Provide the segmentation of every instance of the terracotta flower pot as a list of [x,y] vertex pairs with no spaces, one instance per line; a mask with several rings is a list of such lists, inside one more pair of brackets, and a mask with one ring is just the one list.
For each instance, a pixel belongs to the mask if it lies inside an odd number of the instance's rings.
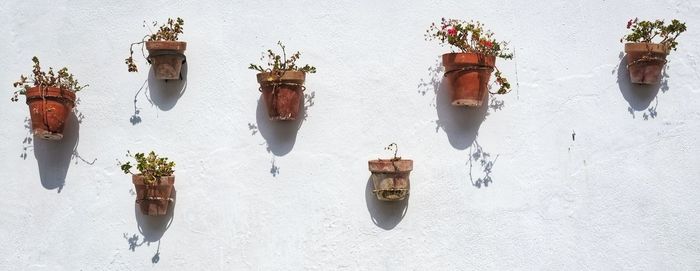
[[296,120],[303,101],[303,95],[305,76],[305,72],[295,71],[284,71],[282,72],[263,72],[257,74],[257,79],[261,87],[260,87],[270,120]]
[[149,52],[148,59],[154,69],[156,79],[163,79],[167,80],[176,79],[181,79],[180,76],[182,65],[185,60],[184,52],[188,43],[179,41],[146,41],[146,47]]
[[488,96],[488,84],[490,77],[495,65],[495,56],[489,56],[473,53],[449,53],[442,56],[443,64],[448,87],[452,93],[452,105],[457,106],[471,106],[478,107],[482,105],[483,101]]
[[174,199],[171,199],[171,193],[173,188],[175,176],[168,176],[160,177],[160,179],[153,184],[146,184],[144,175],[138,174],[136,175],[132,175],[132,181],[135,187],[136,193],[137,195],[136,202],[139,206],[141,211],[144,215],[155,216],[159,216],[167,214],[169,203]]
[[625,43],[625,52],[627,55],[627,66],[630,76],[630,82],[638,84],[643,84],[647,85],[660,83],[662,71],[666,62],[666,57],[670,51],[669,48],[663,45],[654,43]]
[[409,193],[410,189],[409,175],[413,168],[413,161],[401,159],[402,160],[372,160],[368,161],[368,164],[374,189],[373,191],[379,200],[386,201],[397,201],[405,199]]
[[31,119],[33,134],[41,138],[51,140],[59,140],[63,138],[64,125],[75,104],[76,94],[71,91],[54,87],[37,87],[29,88],[26,92],[26,103],[29,107]]

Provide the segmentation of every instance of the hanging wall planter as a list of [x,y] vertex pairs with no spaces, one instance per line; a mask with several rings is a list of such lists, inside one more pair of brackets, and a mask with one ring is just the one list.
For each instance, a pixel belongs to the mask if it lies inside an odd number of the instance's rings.
[[[675,40],[680,34],[686,30],[686,24],[674,19],[669,25],[664,25],[664,21],[658,20],[653,22],[649,21],[640,21],[636,18],[627,22],[627,28],[633,32],[622,37],[621,42],[627,41],[624,48],[627,55],[627,66],[629,73],[631,82],[637,84],[651,85],[660,83],[662,71],[667,61],[666,58],[671,50],[676,50],[677,43]],[[652,42],[655,37],[662,39],[657,43]]]
[[413,168],[413,161],[401,158],[396,156],[398,149],[396,144],[392,143],[385,149],[394,150],[394,157],[386,160],[382,159],[372,160],[368,161],[369,169],[371,173],[371,179],[373,186],[373,191],[379,200],[386,201],[399,201],[404,199],[409,195],[410,187],[409,175]]
[[267,109],[269,120],[296,120],[303,101],[304,82],[306,73],[315,73],[317,68],[307,65],[299,67],[294,63],[300,58],[300,52],[293,53],[288,60],[286,56],[285,46],[279,41],[278,44],[282,50],[282,55],[277,55],[271,50],[267,50],[268,60],[268,68],[264,68],[260,65],[250,64],[249,68],[261,72],[257,74],[257,80],[260,85],[259,91],[262,93],[262,97]]
[[[146,35],[140,42],[132,43],[130,47],[130,56],[124,61],[128,66],[128,72],[137,72],[138,69],[133,59],[133,45],[142,44],[142,53],[148,62],[153,66],[155,77],[159,79],[169,80],[174,79],[182,79],[181,72],[182,66],[186,59],[184,53],[187,43],[182,41],[178,41],[178,35],[183,32],[184,19],[178,18],[175,20],[169,18],[167,23],[160,26],[159,30],[154,34]],[[143,52],[143,43],[149,54],[147,58]],[[152,26],[158,26],[155,21]]]
[[71,73],[70,75],[66,67],[62,68],[55,74],[52,67],[46,72],[41,70],[40,63],[36,56],[32,58],[33,64],[33,74],[30,82],[28,77],[21,75],[19,80],[13,83],[13,87],[20,87],[20,90],[15,91],[11,100],[15,102],[19,100],[19,95],[25,95],[26,99],[26,103],[29,107],[33,134],[41,138],[51,140],[59,140],[63,138],[63,132],[65,123],[75,105],[76,95],[74,94],[88,85],[81,86]]
[[143,153],[137,153],[133,155],[127,153],[127,157],[133,157],[137,163],[137,168],[141,171],[138,173],[131,173],[132,165],[128,162],[123,164],[119,164],[121,169],[124,173],[132,175],[132,179],[136,192],[136,204],[138,204],[141,211],[144,215],[155,216],[167,215],[169,204],[174,200],[171,196],[174,185],[175,177],[173,173],[174,162],[168,162],[168,158],[162,157],[158,157],[153,151],[146,155]]
[[470,22],[443,18],[439,27],[434,22],[426,32],[426,40],[437,40],[444,44],[446,43],[455,47],[462,52],[444,54],[442,58],[447,86],[452,93],[452,106],[467,106],[480,107],[489,94],[488,90],[491,73],[495,70],[496,82],[500,87],[497,92],[490,92],[494,94],[504,94],[510,92],[510,85],[506,78],[502,76],[495,64],[496,57],[507,59],[512,59],[513,55],[507,52],[506,42],[499,42],[492,38],[493,32],[483,29],[483,25],[479,22]]

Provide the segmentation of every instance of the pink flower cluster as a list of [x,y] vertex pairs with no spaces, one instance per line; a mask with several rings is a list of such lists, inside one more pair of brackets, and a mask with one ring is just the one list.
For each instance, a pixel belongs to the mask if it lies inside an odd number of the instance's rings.
[[630,19],[627,24],[627,29],[630,29],[632,25],[638,22],[638,18],[634,18],[636,19]]

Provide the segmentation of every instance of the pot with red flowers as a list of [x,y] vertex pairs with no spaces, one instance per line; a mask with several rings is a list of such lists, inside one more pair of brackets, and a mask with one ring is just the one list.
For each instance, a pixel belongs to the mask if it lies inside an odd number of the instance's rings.
[[[448,44],[454,51],[442,55],[442,62],[445,69],[444,75],[448,88],[452,94],[452,106],[468,106],[479,107],[488,96],[488,92],[495,94],[507,94],[511,88],[509,82],[495,65],[496,58],[512,59],[513,54],[508,52],[507,42],[500,42],[493,38],[493,32],[484,29],[484,25],[477,21],[467,21],[442,18],[441,22],[431,24],[425,35],[426,40],[437,40],[443,45]],[[491,73],[495,71],[496,82],[500,88],[495,92],[488,91]]]
[[59,140],[63,138],[63,132],[66,121],[75,106],[76,100],[76,93],[89,85],[80,85],[74,75],[69,73],[66,67],[54,72],[53,68],[49,67],[48,71],[42,70],[39,60],[35,55],[32,59],[34,64],[31,78],[20,74],[20,79],[12,84],[20,90],[15,90],[11,100],[15,102],[19,100],[19,95],[24,95],[26,98],[26,103],[29,107],[31,122],[31,128],[34,135],[40,138],[50,140]]
[[[307,73],[316,73],[316,68],[310,65],[298,66],[295,62],[300,58],[301,52],[294,53],[287,57],[285,45],[278,41],[283,54],[279,55],[268,48],[266,53],[268,58],[267,69],[261,65],[251,64],[248,68],[259,72],[257,75],[257,80],[260,85],[259,90],[262,94],[262,97],[267,109],[269,120],[295,120],[297,117],[303,102],[303,95],[305,78]],[[261,60],[265,59],[264,55]]]
[[[155,33],[150,29],[150,25],[144,22],[144,27],[147,27],[151,33],[143,37],[141,41],[132,43],[130,47],[130,56],[125,59],[129,72],[137,72],[138,68],[133,58],[133,45],[141,45],[141,51],[143,56],[153,67],[156,79],[162,79],[166,80],[177,79],[182,79],[181,74],[181,68],[186,59],[184,53],[187,43],[183,41],[179,41],[179,34],[183,33],[184,20],[180,18],[174,19],[169,18],[166,23],[161,25]],[[144,49],[144,45],[149,54],[145,57]],[[159,24],[153,21],[152,26],[155,27]]]
[[632,32],[622,37],[620,41],[625,43],[624,48],[627,60],[627,66],[629,73],[631,82],[637,84],[651,85],[660,83],[662,70],[667,62],[667,56],[671,50],[677,50],[678,43],[675,39],[686,30],[686,24],[674,19],[669,24],[665,24],[663,20],[647,21],[641,21],[637,18],[628,21],[627,28]]
[[372,160],[368,161],[369,170],[371,173],[371,179],[373,186],[373,192],[376,196],[378,200],[387,201],[398,201],[403,200],[409,195],[410,189],[410,184],[409,175],[413,168],[413,161],[408,159],[403,159],[397,156],[398,149],[397,144],[393,143],[384,149],[394,151],[394,158]]

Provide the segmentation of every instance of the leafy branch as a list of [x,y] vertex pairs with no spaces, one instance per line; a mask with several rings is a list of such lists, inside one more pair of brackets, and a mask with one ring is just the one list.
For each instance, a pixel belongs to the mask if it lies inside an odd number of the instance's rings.
[[[513,53],[510,53],[507,48],[508,43],[504,41],[500,42],[493,38],[494,32],[484,29],[484,25],[478,21],[468,21],[442,18],[440,24],[432,23],[426,31],[425,36],[426,40],[436,40],[443,44],[447,44],[455,47],[465,53],[473,53],[488,56],[493,56],[505,59],[513,59]],[[505,94],[509,92],[511,88],[510,83],[496,67],[495,78],[496,83],[500,86],[496,94]]]
[[[270,49],[267,50],[267,54],[268,62],[267,64],[268,68],[265,68],[261,65],[257,65],[251,63],[248,69],[255,70],[261,72],[284,71],[298,71],[308,73],[316,73],[316,68],[307,64],[306,66],[300,67],[296,65],[296,61],[299,60],[301,53],[298,51],[294,53],[287,59],[286,48],[279,40],[277,44],[278,44],[282,50],[282,55],[278,55]],[[265,56],[263,55],[260,60],[264,60]]]
[[466,53],[474,53],[491,56],[494,56],[505,59],[512,59],[513,54],[508,52],[507,46],[508,42],[500,42],[493,38],[494,33],[489,30],[485,30],[483,24],[478,21],[468,21],[453,19],[448,19],[442,18],[440,24],[432,23],[426,32],[425,37],[427,41],[436,40],[443,44],[448,44],[457,48]]
[[[136,167],[140,174],[145,177],[145,184],[153,184],[161,178],[159,177],[170,176],[174,173],[173,167],[176,165],[174,162],[170,161],[165,157],[158,157],[152,150],[147,156],[143,153],[137,153],[133,155],[128,150],[126,156],[136,159]],[[135,173],[131,172],[132,167],[131,162],[122,163],[118,161],[121,170],[126,174],[138,175]]]
[[13,87],[21,89],[14,91],[11,101],[15,102],[19,100],[18,95],[26,95],[26,93],[30,88],[39,86],[43,88],[50,87],[55,87],[74,92],[77,92],[90,85],[80,85],[78,81],[73,74],[69,73],[66,67],[61,68],[56,73],[51,66],[48,71],[42,71],[38,57],[34,56],[32,59],[33,62],[32,79],[24,75],[20,75],[20,79],[13,83]]
[[666,47],[675,51],[678,44],[676,39],[679,35],[687,30],[685,23],[683,23],[675,19],[672,20],[670,24],[666,25],[663,20],[647,21],[641,21],[637,18],[633,19],[630,19],[627,24],[627,29],[631,29],[632,33],[626,35],[622,37],[621,42],[637,42],[652,43],[656,37],[661,39],[658,43]]

